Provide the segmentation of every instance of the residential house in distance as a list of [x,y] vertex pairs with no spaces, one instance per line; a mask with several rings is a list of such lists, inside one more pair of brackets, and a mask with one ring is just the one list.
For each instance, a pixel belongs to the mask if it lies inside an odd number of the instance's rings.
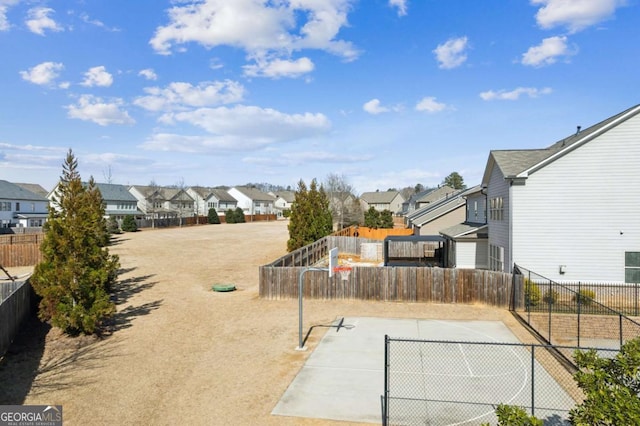
[[431,203],[435,202],[452,194],[457,191],[455,189],[446,185],[435,188],[430,188],[411,195],[402,205],[402,211],[404,215],[407,215],[414,211],[419,209]]
[[269,194],[275,197],[274,207],[275,207],[277,213],[277,217],[279,218],[283,217],[283,212],[286,210],[290,211],[295,200],[295,191],[278,191],[276,192],[270,192]]
[[100,192],[104,203],[105,211],[105,216],[108,218],[112,217],[121,222],[125,216],[133,216],[135,217],[141,215],[141,211],[138,210],[137,205],[137,200],[129,191],[127,186],[117,184],[99,183],[95,183]]
[[479,185],[465,191],[461,196],[466,200],[465,207],[465,221],[444,229],[440,230],[440,234],[447,239],[447,246],[449,251],[447,267],[454,268],[488,269],[488,227],[486,219],[486,196],[482,187]]
[[439,232],[443,229],[459,223],[465,220],[466,206],[466,200],[464,195],[467,191],[461,190],[457,190],[438,200],[431,202],[408,214],[405,218],[405,222],[406,226],[413,229],[415,235],[439,235]]
[[195,201],[196,205],[197,214],[205,216],[208,215],[209,209],[214,208],[219,216],[224,216],[227,210],[235,210],[237,207],[237,200],[230,195],[225,189],[219,188],[210,188],[195,186],[195,187],[186,188],[188,193]]
[[640,195],[640,104],[587,128],[576,132],[544,149],[491,151],[482,180],[488,198],[489,269],[510,272],[515,264],[548,278],[560,282],[605,282],[640,283],[640,221],[638,217],[638,202]]
[[49,203],[48,199],[44,196],[37,194],[18,185],[4,180],[0,180],[0,228],[24,228],[41,227],[44,223],[48,215],[48,207]]
[[400,192],[396,191],[378,191],[374,192],[366,192],[361,194],[360,199],[363,211],[367,211],[371,207],[378,211],[388,210],[395,214],[400,214],[402,210],[402,206],[404,199]]
[[155,186],[146,186],[134,185],[129,187],[129,192],[136,198],[138,209],[144,214],[147,219],[168,219],[192,216],[195,212],[195,201],[184,189]]
[[47,197],[49,192],[40,185],[39,184],[25,183],[14,183],[17,185],[29,191],[46,198]]
[[276,198],[255,188],[240,186],[230,188],[227,192],[237,201],[237,206],[241,208],[245,215],[253,216],[254,215],[261,215],[276,214],[276,210],[274,205]]

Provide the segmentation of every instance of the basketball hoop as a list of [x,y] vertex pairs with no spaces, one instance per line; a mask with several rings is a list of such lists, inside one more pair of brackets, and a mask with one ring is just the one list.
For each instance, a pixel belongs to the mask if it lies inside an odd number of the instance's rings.
[[339,273],[341,277],[342,281],[347,281],[349,278],[352,268],[351,266],[339,265],[341,266],[338,266],[333,269],[334,273]]

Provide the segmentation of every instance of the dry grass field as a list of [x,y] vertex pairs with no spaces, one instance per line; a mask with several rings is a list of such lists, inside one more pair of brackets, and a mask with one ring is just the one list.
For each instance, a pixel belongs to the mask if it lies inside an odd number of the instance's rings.
[[[347,424],[343,422],[274,416],[270,413],[325,331],[315,328],[308,342],[309,352],[295,351],[298,337],[298,300],[273,301],[258,299],[258,267],[286,253],[287,221],[147,230],[121,235],[109,251],[120,256],[122,270],[117,297],[117,313],[109,333],[101,337],[70,338],[34,321],[0,364],[0,404],[62,404],[66,425],[290,425]],[[523,341],[533,342],[532,338],[507,311],[472,305],[439,305],[307,300],[305,304],[305,331],[313,324],[326,324],[341,316],[367,316],[378,317],[501,320]],[[211,291],[211,286],[218,283],[233,283],[239,288],[236,292],[220,293]]]

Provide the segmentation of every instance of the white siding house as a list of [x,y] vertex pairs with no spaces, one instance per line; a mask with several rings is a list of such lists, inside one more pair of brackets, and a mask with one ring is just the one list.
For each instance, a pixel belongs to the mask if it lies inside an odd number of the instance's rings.
[[32,227],[41,227],[44,223],[48,215],[48,198],[30,191],[16,184],[4,180],[0,180],[0,228],[21,227],[21,228]]
[[462,193],[461,197],[465,199],[465,215],[464,222],[455,225],[440,231],[440,234],[448,240],[449,260],[448,267],[478,269],[488,269],[488,238],[487,233],[488,227],[486,223],[486,196],[484,190],[478,185]]
[[640,282],[640,221],[637,216],[640,197],[640,104],[564,139],[545,149],[535,150],[491,151],[482,182],[486,185],[489,205],[489,261],[491,269],[511,271],[514,263],[552,280],[568,282]]
[[231,188],[227,191],[231,196],[237,200],[237,206],[243,209],[244,215],[259,215],[276,214],[274,203],[276,197],[253,188],[239,186]]

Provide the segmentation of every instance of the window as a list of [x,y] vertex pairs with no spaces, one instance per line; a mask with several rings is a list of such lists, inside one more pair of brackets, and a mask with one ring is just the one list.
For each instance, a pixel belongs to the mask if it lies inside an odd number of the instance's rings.
[[0,211],[11,211],[11,202],[0,202]]
[[504,271],[504,248],[499,246],[489,245],[489,264],[490,270],[499,271]]
[[503,197],[495,197],[490,199],[489,208],[489,218],[492,220],[499,221],[503,220],[504,216],[503,211],[504,211],[503,206]]
[[31,212],[35,212],[35,203],[31,203]]
[[478,217],[478,202],[476,201],[474,201],[474,217],[477,221]]
[[640,252],[625,252],[625,283],[640,283]]
[[20,203],[18,202],[16,202],[16,206],[15,210],[16,212],[20,211]]

